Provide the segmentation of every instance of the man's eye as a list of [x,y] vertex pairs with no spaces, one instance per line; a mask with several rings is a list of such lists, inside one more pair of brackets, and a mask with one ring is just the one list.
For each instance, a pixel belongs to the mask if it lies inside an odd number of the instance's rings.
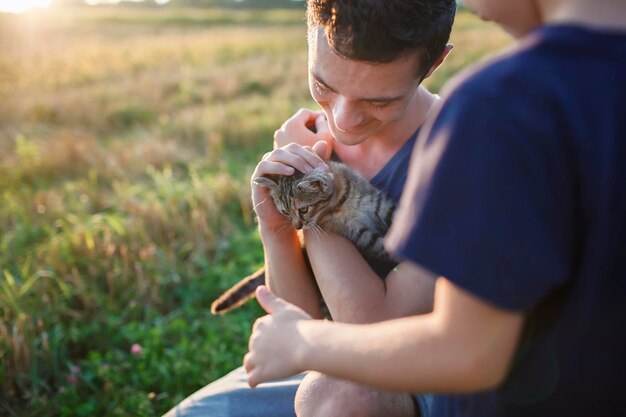
[[391,103],[387,102],[369,102],[370,106],[375,109],[383,109],[387,107]]
[[324,86],[318,82],[316,81],[314,81],[314,87],[319,94],[325,94],[329,92],[329,90]]
[[299,208],[298,211],[301,215],[307,214],[309,210],[310,206],[306,206],[306,207]]

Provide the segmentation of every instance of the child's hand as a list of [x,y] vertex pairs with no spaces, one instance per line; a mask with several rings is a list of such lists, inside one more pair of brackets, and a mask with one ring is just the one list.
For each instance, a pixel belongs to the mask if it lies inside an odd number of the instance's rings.
[[306,345],[299,328],[301,324],[312,319],[309,315],[299,308],[275,296],[266,287],[262,286],[256,290],[256,296],[259,303],[269,315],[262,317],[255,322],[249,342],[249,351],[244,358],[244,366],[248,374],[248,384],[253,388],[263,382],[289,377],[304,371],[302,364],[303,350]]

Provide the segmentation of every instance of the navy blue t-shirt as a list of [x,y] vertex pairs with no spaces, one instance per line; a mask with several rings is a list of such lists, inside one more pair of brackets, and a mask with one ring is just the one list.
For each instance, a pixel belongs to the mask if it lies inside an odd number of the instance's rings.
[[[419,129],[403,144],[403,145],[370,181],[373,186],[381,190],[394,204],[398,204],[405,185],[408,173],[411,156]],[[384,261],[364,255],[365,260],[378,276],[384,279],[388,274],[397,264],[397,262],[389,261]],[[333,154],[332,159],[339,161],[337,155]]]
[[407,188],[387,243],[399,257],[412,260],[498,307],[526,314],[525,328],[510,373],[501,388],[477,394],[435,396],[433,416],[626,416],[626,33],[595,31],[574,26],[560,25],[541,28],[528,35],[516,50],[464,76],[447,91],[436,118],[424,128],[415,147]]

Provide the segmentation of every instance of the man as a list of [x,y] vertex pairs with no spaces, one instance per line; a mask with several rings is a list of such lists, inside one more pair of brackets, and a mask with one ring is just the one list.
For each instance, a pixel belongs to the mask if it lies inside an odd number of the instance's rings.
[[442,393],[434,397],[433,416],[624,416],[626,393],[623,377],[626,370],[626,207],[626,124],[623,114],[626,96],[626,4],[619,0],[466,0],[483,18],[494,20],[521,40],[517,49],[468,73],[448,89],[435,118],[426,125],[413,157],[409,182],[387,243],[391,251],[442,276],[437,280],[433,313],[366,325],[322,322],[260,288],[256,296],[270,314],[256,322],[245,363],[251,386],[307,369],[384,389]]
[[[275,150],[268,153],[258,165],[252,177],[274,174],[290,175],[296,170],[304,172],[326,163],[319,157],[333,155],[359,171],[393,200],[398,201],[407,175],[408,160],[419,128],[438,98],[420,85],[444,60],[450,49],[447,44],[456,8],[455,0],[403,1],[396,0],[338,1],[309,0],[307,6],[310,92],[322,108],[321,113],[302,109],[275,134]],[[252,183],[252,195],[264,248],[267,283],[274,292],[300,307],[314,317],[320,317],[319,296],[320,291],[335,322],[366,323],[431,311],[434,277],[409,263],[391,264],[364,258],[347,239],[328,233],[322,240],[305,230],[304,235],[312,271],[307,267],[294,229],[285,227],[285,220],[272,203],[267,189]],[[410,394],[381,391],[311,373],[303,381],[296,397],[296,413],[302,417],[317,414],[414,416],[417,412],[415,400]],[[293,397],[301,378],[261,387],[261,392],[240,388],[245,382],[244,370],[237,370],[222,380],[205,388],[171,411],[171,415],[293,415]],[[326,396],[322,404],[308,400],[319,394]]]

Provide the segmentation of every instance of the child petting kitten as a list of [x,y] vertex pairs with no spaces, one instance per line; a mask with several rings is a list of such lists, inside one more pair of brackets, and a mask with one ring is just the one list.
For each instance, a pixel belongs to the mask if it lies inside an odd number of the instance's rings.
[[[392,252],[443,276],[436,285],[433,313],[364,326],[311,320],[307,313],[260,288],[256,297],[269,314],[255,324],[245,365],[251,386],[308,369],[384,389],[435,393],[432,416],[619,416],[626,411],[626,302],[626,83],[626,3],[622,0],[465,0],[481,17],[496,21],[520,40],[513,51],[466,73],[447,89],[438,112],[421,134],[412,158],[410,178],[387,243]],[[323,403],[323,396],[310,398]]]

